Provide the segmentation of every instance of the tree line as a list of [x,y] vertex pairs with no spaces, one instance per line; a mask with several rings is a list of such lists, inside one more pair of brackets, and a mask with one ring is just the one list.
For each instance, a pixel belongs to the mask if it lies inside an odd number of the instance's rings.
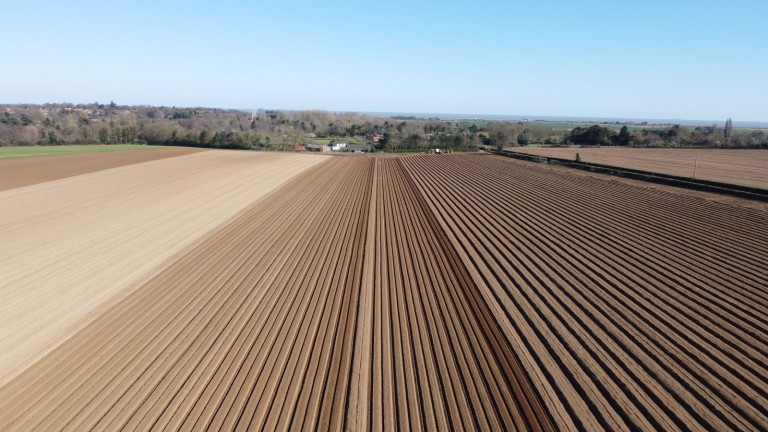
[[603,146],[663,147],[700,147],[723,148],[768,148],[768,137],[763,131],[757,130],[734,131],[731,119],[727,119],[724,129],[716,125],[691,128],[686,128],[676,125],[655,129],[643,128],[630,132],[627,126],[622,126],[619,132],[609,128],[597,125],[586,127],[576,127],[566,136],[564,143],[570,145]]
[[291,150],[295,144],[324,143],[337,139],[371,143],[376,149],[387,151],[418,151],[430,148],[475,149],[481,147],[500,148],[535,144],[546,145],[688,146],[768,148],[768,137],[761,131],[735,131],[728,121],[725,128],[713,127],[686,128],[676,125],[663,128],[638,128],[631,130],[625,125],[618,130],[601,125],[579,126],[572,129],[550,127],[546,124],[508,121],[458,120],[427,119],[412,117],[387,118],[351,113],[335,113],[324,111],[261,110],[250,112],[238,110],[141,106],[121,106],[113,102],[108,104],[87,104],[0,105],[0,145],[4,146],[102,143],[107,144],[132,143],[242,149]]

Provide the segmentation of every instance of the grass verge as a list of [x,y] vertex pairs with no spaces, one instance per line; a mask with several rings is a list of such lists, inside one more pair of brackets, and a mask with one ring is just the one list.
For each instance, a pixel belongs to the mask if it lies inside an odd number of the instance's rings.
[[11,158],[37,156],[44,156],[74,154],[113,151],[147,149],[153,147],[146,145],[124,144],[117,145],[76,145],[54,146],[32,146],[10,147],[0,147],[0,159]]

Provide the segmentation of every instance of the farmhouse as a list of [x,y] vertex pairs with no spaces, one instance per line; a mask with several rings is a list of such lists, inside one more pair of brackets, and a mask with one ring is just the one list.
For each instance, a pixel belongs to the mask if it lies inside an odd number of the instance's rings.
[[348,143],[339,141],[333,140],[330,145],[331,151],[344,151],[347,147]]

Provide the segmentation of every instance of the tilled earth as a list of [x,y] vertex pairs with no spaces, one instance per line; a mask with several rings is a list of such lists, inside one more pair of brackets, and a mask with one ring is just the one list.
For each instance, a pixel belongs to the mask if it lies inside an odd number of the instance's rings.
[[[266,168],[275,155],[260,155],[242,163],[259,165],[250,187],[282,175],[269,194],[236,197],[242,209],[189,234],[192,239],[145,273],[145,277],[80,320],[81,324],[0,388],[0,430],[201,430],[279,430],[311,429],[390,430],[766,430],[768,397],[768,214],[763,211],[542,168],[535,165],[486,155],[426,155],[397,158],[282,158],[273,172]],[[0,281],[0,296],[52,314],[67,314],[71,305],[25,294],[16,287],[21,279]],[[86,270],[120,258],[94,255],[77,261],[75,273],[83,290],[103,287],[108,276]],[[198,206],[238,184],[243,172],[212,188],[196,202]],[[56,299],[59,286],[29,278],[30,290],[44,284]],[[96,239],[70,251],[108,250]],[[11,333],[27,325],[8,319],[1,330]],[[48,212],[63,211],[69,201],[50,202]],[[291,177],[278,168],[282,162],[295,168]],[[217,151],[179,157],[208,159]],[[47,254],[52,246],[41,242],[36,253]],[[55,323],[41,323],[31,337]],[[122,170],[147,169],[143,163]]]
[[578,152],[581,161],[619,167],[628,168],[683,177],[694,177],[700,179],[764,189],[768,189],[768,152],[763,150],[745,149],[713,149],[647,148],[611,147],[593,148],[557,147],[545,148],[523,147],[515,147],[508,150],[535,155],[573,160]]

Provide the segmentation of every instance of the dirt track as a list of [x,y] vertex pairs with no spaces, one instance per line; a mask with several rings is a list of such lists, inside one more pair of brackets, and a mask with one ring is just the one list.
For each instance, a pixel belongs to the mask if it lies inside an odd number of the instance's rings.
[[154,269],[148,279],[57,348],[0,389],[0,430],[78,429],[325,429],[602,430],[766,430],[768,421],[763,408],[768,400],[768,266],[768,213],[620,183],[547,170],[536,165],[483,155],[426,155],[401,158],[333,158],[311,168]]
[[189,154],[201,151],[200,149],[177,147],[158,147],[135,150],[65,155],[49,157],[29,157],[10,159],[0,159],[0,191],[99,171],[132,164]]
[[604,148],[538,148],[516,147],[508,150],[530,154],[574,160],[577,151],[582,161],[619,167],[623,167],[684,177],[692,177],[694,173],[695,157],[698,156],[698,165],[696,169],[696,178],[701,179],[768,189],[768,151],[762,150],[689,149]]

